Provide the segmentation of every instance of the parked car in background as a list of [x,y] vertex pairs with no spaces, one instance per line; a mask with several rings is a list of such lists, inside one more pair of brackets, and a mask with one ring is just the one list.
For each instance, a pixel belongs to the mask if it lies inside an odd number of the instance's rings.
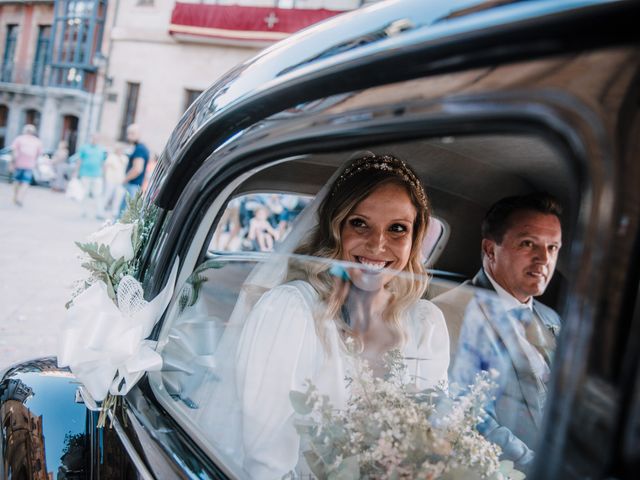
[[12,157],[11,156],[11,147],[5,147],[0,150],[0,178],[10,181],[12,177],[11,168]]
[[[44,153],[38,157],[36,166],[33,170],[33,174],[32,185],[45,186],[49,186],[52,180],[55,178],[55,174],[51,160],[52,152],[44,152]],[[0,150],[0,178],[3,178],[12,183],[12,176],[11,166],[12,158],[11,147],[6,147]]]
[[[424,254],[431,273],[428,299],[471,278],[480,267],[480,224],[487,208],[501,197],[537,191],[550,192],[564,204],[563,243],[555,276],[542,301],[559,312],[563,323],[529,479],[635,479],[640,468],[640,119],[640,1],[593,1],[481,2],[453,12],[448,1],[400,0],[379,3],[332,19],[289,38],[226,74],[199,97],[180,120],[159,160],[144,200],[156,210],[153,227],[136,260],[146,299],[151,300],[167,285],[177,264],[177,282],[172,300],[150,337],[164,362],[161,370],[146,373],[119,405],[108,408],[112,428],[97,429],[99,406],[78,380],[51,357],[13,366],[0,379],[2,475],[13,478],[187,478],[250,478],[236,445],[239,430],[224,430],[224,420],[243,412],[214,402],[219,381],[236,357],[223,355],[226,335],[236,327],[238,302],[273,287],[264,277],[278,278],[291,260],[316,262],[297,258],[286,241],[294,231],[313,228],[315,211],[308,211],[349,158],[361,151],[390,153],[409,162],[426,187],[437,227]],[[242,216],[265,207],[273,194],[282,195],[296,219],[286,224],[285,209],[269,207],[264,217],[282,227],[280,256],[243,247]]]

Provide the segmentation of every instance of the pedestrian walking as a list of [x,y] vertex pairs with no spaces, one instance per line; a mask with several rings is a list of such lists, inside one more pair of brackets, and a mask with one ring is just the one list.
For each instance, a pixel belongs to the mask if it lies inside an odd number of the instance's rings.
[[102,202],[100,215],[105,218],[112,219],[116,218],[119,212],[120,206],[125,193],[123,185],[128,161],[128,157],[124,152],[125,149],[123,144],[117,144],[114,150],[108,154],[104,164],[104,192]]
[[[123,183],[126,193],[130,197],[134,197],[141,188],[143,183],[147,166],[149,159],[149,151],[145,144],[140,141],[141,136],[140,127],[136,124],[130,124],[127,128],[127,140],[132,145],[133,149],[129,155],[129,159],[125,176]],[[120,209],[120,215],[126,207],[126,199],[123,199]]]
[[92,216],[99,217],[102,203],[103,181],[103,166],[107,156],[106,148],[98,144],[98,138],[96,134],[92,134],[90,138],[90,142],[81,146],[76,155],[78,159],[78,164],[77,175],[81,182],[84,189],[84,198],[82,201],[82,217]]
[[26,191],[31,183],[33,178],[33,171],[36,167],[38,157],[43,153],[43,146],[41,141],[36,135],[36,130],[35,126],[31,124],[27,124],[23,128],[22,134],[15,138],[11,146],[12,150],[12,170],[14,170],[14,180],[15,182],[13,202],[19,206],[23,206]]
[[67,177],[70,167],[68,162],[69,154],[68,144],[65,140],[61,140],[59,143],[57,148],[53,154],[52,159],[52,163],[55,174],[54,180],[51,185],[52,190],[60,192],[64,192],[66,188]]

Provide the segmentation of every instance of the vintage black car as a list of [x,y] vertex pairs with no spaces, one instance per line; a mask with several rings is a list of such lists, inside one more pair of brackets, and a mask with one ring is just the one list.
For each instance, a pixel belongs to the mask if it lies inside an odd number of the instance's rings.
[[97,430],[98,406],[67,369],[58,369],[55,359],[42,359],[9,368],[0,384],[3,460],[0,471],[5,478],[247,478],[222,432],[217,433],[203,413],[209,406],[203,389],[216,367],[209,362],[246,280],[258,265],[269,265],[273,256],[243,232],[252,213],[276,199],[291,224],[346,160],[358,151],[388,152],[407,160],[423,180],[433,205],[435,233],[425,251],[432,275],[428,299],[470,277],[479,269],[480,222],[488,206],[503,196],[542,190],[555,195],[564,205],[563,244],[557,272],[542,301],[558,310],[564,321],[530,479],[636,478],[640,469],[640,84],[640,2],[541,1],[533,2],[481,2],[453,12],[446,1],[401,0],[380,3],[332,19],[285,40],[224,75],[189,108],[168,140],[145,200],[159,208],[154,228],[138,260],[146,298],[153,298],[167,283],[174,262],[180,263],[175,295],[152,336],[165,363],[161,371],[148,372],[109,415],[113,426]]

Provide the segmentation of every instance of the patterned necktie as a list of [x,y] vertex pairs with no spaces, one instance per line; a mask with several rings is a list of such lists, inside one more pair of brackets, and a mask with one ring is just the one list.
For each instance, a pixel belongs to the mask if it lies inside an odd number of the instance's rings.
[[[527,397],[532,401],[536,400],[538,407],[538,411],[542,412],[546,401],[547,393],[547,383],[549,379],[551,355],[552,350],[547,342],[542,328],[534,312],[528,308],[519,308],[513,311],[516,317],[521,324],[516,327],[520,329],[518,335],[523,343],[522,350],[528,359],[531,370],[531,377],[536,393]],[[520,380],[522,382],[527,377],[521,377]]]
[[545,332],[540,322],[536,317],[535,313],[530,308],[517,308],[516,315],[523,327],[524,331],[524,335],[529,344],[534,347],[544,360],[547,367],[550,367],[553,351],[555,348],[555,340],[550,332]]

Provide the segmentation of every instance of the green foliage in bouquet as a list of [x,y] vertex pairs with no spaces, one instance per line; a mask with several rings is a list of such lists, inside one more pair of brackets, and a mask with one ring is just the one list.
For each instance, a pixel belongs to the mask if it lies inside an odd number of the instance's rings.
[[485,414],[484,407],[490,399],[495,386],[490,372],[480,372],[465,396],[453,397],[443,388],[419,391],[404,382],[408,375],[398,351],[388,355],[389,374],[383,378],[375,378],[365,361],[356,359],[355,375],[349,378],[350,398],[345,409],[339,410],[332,406],[328,397],[324,395],[310,382],[305,392],[292,391],[289,396],[294,409],[300,418],[296,425],[303,447],[305,460],[315,476],[320,479],[433,479],[440,478],[449,480],[490,478],[495,479],[521,479],[525,476],[514,470],[512,462],[499,462],[500,448],[483,437],[475,428]]
[[[146,205],[141,191],[134,196],[127,198],[127,207],[120,218],[116,223],[104,226],[98,231],[91,235],[87,243],[75,242],[84,254],[82,266],[88,270],[90,274],[88,278],[80,282],[73,293],[70,301],[66,305],[67,309],[71,307],[75,298],[83,291],[96,282],[101,281],[105,283],[109,298],[118,306],[117,293],[120,282],[127,274],[137,278],[139,271],[139,253],[147,242],[157,218],[158,208],[151,204]],[[105,426],[108,412],[121,408],[125,408],[121,396],[108,394],[101,406],[101,411],[98,421],[98,429]]]
[[[117,223],[105,227],[90,237],[90,241],[85,243],[75,242],[84,255],[82,266],[90,272],[89,277],[81,282],[75,290],[70,301],[65,305],[68,309],[77,295],[97,281],[102,281],[106,284],[109,297],[116,303],[117,288],[121,279],[128,274],[137,278],[139,271],[138,253],[147,241],[157,217],[158,208],[151,204],[145,206],[143,194],[139,191],[135,196],[127,198],[127,207]],[[117,255],[112,252],[113,246],[108,245],[120,232],[124,234],[124,242],[130,242],[130,248],[127,255]],[[102,239],[100,233],[107,231],[109,238],[106,242]],[[119,233],[117,227],[121,227]]]

